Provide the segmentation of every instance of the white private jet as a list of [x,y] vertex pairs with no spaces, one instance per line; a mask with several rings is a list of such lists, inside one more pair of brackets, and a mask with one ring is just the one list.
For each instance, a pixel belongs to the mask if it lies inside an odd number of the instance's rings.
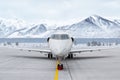
[[57,34],[52,34],[51,37],[50,36],[47,40],[49,47],[49,51],[48,49],[44,50],[40,49],[26,49],[29,51],[34,51],[43,53],[47,53],[48,54],[48,58],[51,58],[49,59],[53,58],[53,54],[55,56],[56,60],[60,61],[59,62],[57,66],[58,70],[62,70],[63,68],[63,64],[61,64],[61,60],[65,59],[66,58],[73,58],[73,53],[77,53],[86,52],[90,51],[90,52],[94,50],[79,50],[81,49],[76,50],[72,49],[72,44],[73,46],[74,39],[67,34],[63,33],[55,33]]

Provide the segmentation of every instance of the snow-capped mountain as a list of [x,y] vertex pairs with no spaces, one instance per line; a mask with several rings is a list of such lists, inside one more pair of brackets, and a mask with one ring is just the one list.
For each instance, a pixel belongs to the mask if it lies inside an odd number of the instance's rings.
[[10,21],[12,20],[7,21],[9,20],[0,20],[0,37],[47,37],[51,35],[53,33],[60,31],[65,32],[69,34],[74,37],[89,38],[107,38],[105,37],[110,38],[120,37],[120,21],[116,20],[112,21],[104,18],[97,15],[92,15],[94,16],[91,16],[77,23],[71,24],[73,25],[68,25],[57,27],[56,29],[52,30],[46,29],[49,27],[43,24],[37,24],[33,25],[25,23],[24,21],[14,20]]
[[46,27],[42,24],[38,24],[40,25],[35,25],[29,28],[19,32],[23,35],[31,34],[29,35],[37,35],[46,31],[47,31]]
[[39,25],[34,25],[28,28],[27,27],[23,29],[19,29],[14,32],[14,33],[7,37],[41,37],[41,35],[43,35],[47,30],[44,24],[37,24]]
[[31,37],[33,35],[38,35],[47,31],[46,26],[43,24],[33,24],[35,25],[31,24],[24,22],[26,21],[20,20],[14,19],[16,20],[10,19],[12,20],[1,19],[0,22],[0,37],[27,37],[25,36],[29,37],[27,36]]
[[12,34],[13,33],[17,30],[20,29],[21,30],[27,26],[25,22],[21,20],[9,20],[1,19],[0,22],[0,37],[7,37],[7,36]]
[[95,38],[106,37],[108,38],[113,37],[120,37],[120,28],[119,24],[116,23],[101,17],[96,15],[92,15],[94,16],[91,16],[83,20],[82,21],[69,26],[58,27],[57,29],[61,29],[66,31],[63,32],[66,32],[70,34],[75,37],[79,37],[90,38],[97,37]]
[[120,25],[120,20],[114,20],[115,23],[119,25]]

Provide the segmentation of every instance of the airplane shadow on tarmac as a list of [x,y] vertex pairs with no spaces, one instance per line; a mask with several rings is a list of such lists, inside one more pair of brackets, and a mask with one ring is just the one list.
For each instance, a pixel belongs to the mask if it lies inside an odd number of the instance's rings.
[[[113,56],[85,56],[83,57],[75,57],[72,59],[68,59],[68,58],[65,60],[84,60],[97,59],[108,58],[115,57]],[[46,57],[34,56],[30,56],[18,55],[11,55],[11,57],[22,58],[32,59],[36,59],[41,60],[39,59],[50,60],[55,60],[55,58],[50,59]]]
[[[115,56],[86,56],[82,57],[76,57],[72,59],[69,60],[84,60],[96,59],[109,58],[110,58]],[[66,59],[68,60],[70,59]]]
[[10,57],[20,58],[33,59],[42,60],[40,59],[49,60],[55,60],[55,58],[50,59],[46,57],[34,56],[30,56],[18,55],[13,55]]

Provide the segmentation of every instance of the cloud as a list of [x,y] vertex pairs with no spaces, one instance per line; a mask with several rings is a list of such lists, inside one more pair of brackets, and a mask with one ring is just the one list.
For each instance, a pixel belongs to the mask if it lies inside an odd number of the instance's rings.
[[116,0],[114,1],[110,1],[104,4],[104,6],[108,7],[109,8],[120,8],[120,1]]
[[76,18],[76,22],[78,19],[82,20],[82,19],[94,14],[97,14],[103,16],[120,16],[120,1],[118,0],[51,0],[53,1],[49,0],[2,0],[0,4],[0,16],[3,17],[8,18],[12,18],[16,17],[21,18],[25,20],[33,22],[45,20],[45,21],[49,22],[48,20],[50,20],[50,22],[60,22],[60,23],[70,21],[75,21]]

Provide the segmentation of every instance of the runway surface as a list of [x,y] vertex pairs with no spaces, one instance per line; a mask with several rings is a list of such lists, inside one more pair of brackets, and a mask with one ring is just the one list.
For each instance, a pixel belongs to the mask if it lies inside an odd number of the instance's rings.
[[[102,51],[88,52],[77,55],[78,56],[73,59],[68,59],[65,61],[63,61],[64,66],[64,70],[60,71],[59,72],[58,76],[58,80],[120,80],[120,48],[112,48],[114,49],[104,50]],[[47,59],[47,57],[37,52],[33,52],[21,51],[13,49],[0,47],[0,80],[54,80],[56,68],[56,63],[55,59]]]

